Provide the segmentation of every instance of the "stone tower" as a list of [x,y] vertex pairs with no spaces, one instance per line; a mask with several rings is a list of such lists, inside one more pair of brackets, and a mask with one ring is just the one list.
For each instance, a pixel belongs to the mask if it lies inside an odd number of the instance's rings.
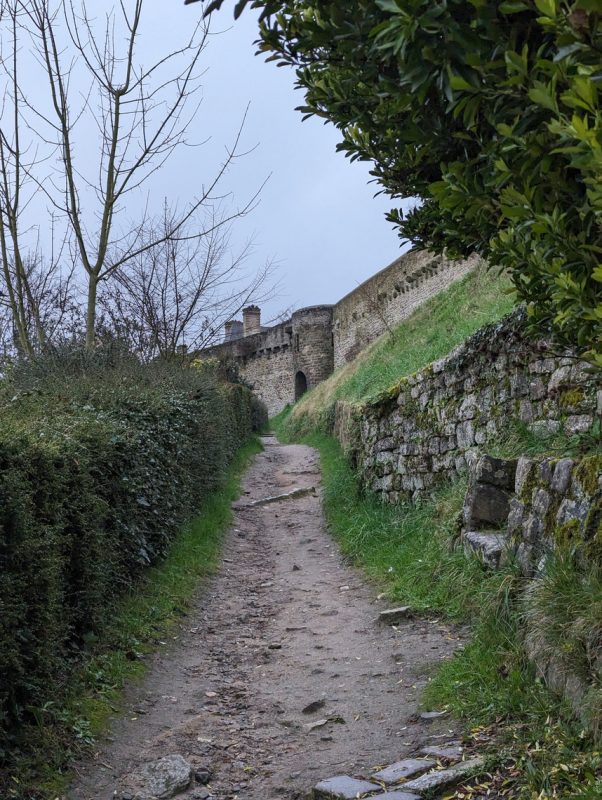
[[334,352],[332,327],[333,319],[333,307],[329,305],[321,305],[302,309],[293,313],[291,321],[292,325],[292,336],[293,366],[295,385],[295,400],[299,398],[304,392],[324,380],[332,374],[334,367]]
[[261,332],[261,312],[259,307],[254,304],[243,309],[243,336],[250,336]]

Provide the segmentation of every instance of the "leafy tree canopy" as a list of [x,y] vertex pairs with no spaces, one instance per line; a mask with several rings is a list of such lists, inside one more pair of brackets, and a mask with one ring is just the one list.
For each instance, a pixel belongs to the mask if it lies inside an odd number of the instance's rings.
[[[553,329],[562,344],[576,345],[582,353],[602,366],[602,113],[599,94],[602,87],[602,0],[310,0],[240,0],[233,8],[237,17],[247,5],[261,10],[259,49],[273,60],[296,68],[297,83],[306,93],[302,113],[320,116],[335,124],[342,134],[339,148],[351,158],[373,162],[373,175],[392,198],[420,197],[421,204],[405,216],[395,209],[389,215],[401,234],[416,245],[462,257],[477,251],[493,266],[508,270],[533,322]],[[206,5],[206,13],[220,8],[221,0]]]

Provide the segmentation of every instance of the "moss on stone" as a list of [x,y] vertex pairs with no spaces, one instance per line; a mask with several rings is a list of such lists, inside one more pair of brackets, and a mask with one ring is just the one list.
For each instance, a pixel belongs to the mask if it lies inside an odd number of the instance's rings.
[[538,487],[538,466],[536,462],[532,462],[529,466],[527,476],[519,494],[519,500],[525,505],[530,507],[532,503],[534,490]]
[[584,457],[577,466],[574,473],[574,477],[578,482],[587,494],[593,494],[599,489],[599,480],[602,473],[602,454],[596,454]]
[[586,556],[588,560],[602,567],[602,493],[590,510],[585,525],[585,536],[587,540],[586,547]]
[[579,405],[585,398],[585,392],[582,386],[573,386],[571,387],[563,387],[560,392],[558,398],[558,405],[562,408],[570,408]]
[[580,525],[578,519],[571,519],[560,525],[555,526],[553,534],[553,539],[556,547],[564,549],[569,547],[574,544],[577,538],[580,537]]

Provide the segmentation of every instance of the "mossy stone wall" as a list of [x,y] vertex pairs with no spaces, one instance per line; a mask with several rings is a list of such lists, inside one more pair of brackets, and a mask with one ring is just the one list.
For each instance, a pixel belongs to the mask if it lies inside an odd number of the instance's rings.
[[[602,384],[599,373],[593,373],[588,365],[567,352],[557,353],[549,340],[528,340],[524,333],[524,321],[519,311],[503,320],[480,330],[446,357],[407,377],[351,416],[339,404],[335,426],[339,437],[356,443],[353,455],[365,487],[394,503],[405,497],[415,497],[442,481],[464,471],[471,453],[500,438],[512,424],[521,423],[537,434],[588,434],[602,414]],[[342,430],[351,423],[359,426],[357,433]]]

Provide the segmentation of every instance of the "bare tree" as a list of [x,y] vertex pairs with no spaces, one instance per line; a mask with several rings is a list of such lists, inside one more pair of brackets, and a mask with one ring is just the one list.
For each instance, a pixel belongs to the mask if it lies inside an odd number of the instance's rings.
[[221,334],[224,322],[238,314],[245,305],[266,300],[273,294],[272,265],[268,263],[256,271],[249,270],[246,265],[250,251],[249,243],[238,253],[233,254],[230,245],[230,226],[223,224],[223,218],[215,208],[205,210],[202,228],[208,231],[205,237],[187,236],[188,229],[196,222],[192,219],[175,238],[170,235],[179,216],[165,201],[162,216],[153,224],[149,224],[140,235],[141,244],[151,244],[115,272],[115,279],[100,300],[106,330],[128,341],[130,347],[146,359],[172,356],[182,348],[197,349],[212,343]]
[[[19,16],[16,4],[4,2],[0,8],[0,18],[6,27],[6,35],[2,37],[2,48],[0,52],[0,65],[6,78],[1,109],[2,126],[0,130],[0,253],[3,286],[2,297],[4,308],[11,313],[14,330],[14,343],[20,352],[33,355],[36,338],[39,346],[44,346],[45,334],[31,289],[26,263],[27,257],[23,254],[21,222],[22,214],[32,197],[31,184],[27,177],[35,162],[22,147],[21,129],[23,124],[20,111],[19,66],[18,51]],[[35,333],[32,339],[30,322],[33,317]]]
[[[223,241],[220,231],[253,208],[257,195],[227,213],[211,213],[216,204],[222,208],[219,185],[232,163],[240,156],[241,127],[213,175],[194,198],[177,212],[170,213],[160,228],[151,224],[152,214],[146,203],[137,220],[126,219],[126,204],[132,194],[140,195],[153,175],[163,167],[177,149],[188,144],[187,133],[199,107],[196,98],[199,85],[201,54],[208,40],[208,22],[201,20],[178,49],[158,54],[151,66],[140,66],[137,56],[145,8],[151,0],[119,0],[100,22],[89,14],[86,0],[3,0],[2,13],[9,15],[13,39],[12,58],[3,58],[1,64],[10,87],[5,96],[10,102],[13,119],[10,136],[4,133],[9,108],[2,114],[0,165],[3,180],[0,238],[7,290],[24,350],[32,350],[27,340],[23,297],[33,311],[38,340],[42,345],[45,335],[24,270],[23,242],[26,232],[19,229],[23,186],[30,183],[44,196],[54,216],[65,224],[71,257],[85,281],[85,341],[89,349],[95,345],[99,286],[117,281],[122,285],[131,264],[138,273],[146,258],[182,243]],[[47,87],[46,100],[27,92],[18,76],[21,41],[25,36],[33,45],[33,57]],[[81,148],[81,138],[86,135],[86,127],[95,126],[101,144],[95,158]],[[30,145],[23,148],[19,134],[25,123]],[[15,264],[11,276],[5,271],[8,263]],[[193,229],[195,220],[201,220],[206,224]],[[158,262],[153,281],[158,279]]]

